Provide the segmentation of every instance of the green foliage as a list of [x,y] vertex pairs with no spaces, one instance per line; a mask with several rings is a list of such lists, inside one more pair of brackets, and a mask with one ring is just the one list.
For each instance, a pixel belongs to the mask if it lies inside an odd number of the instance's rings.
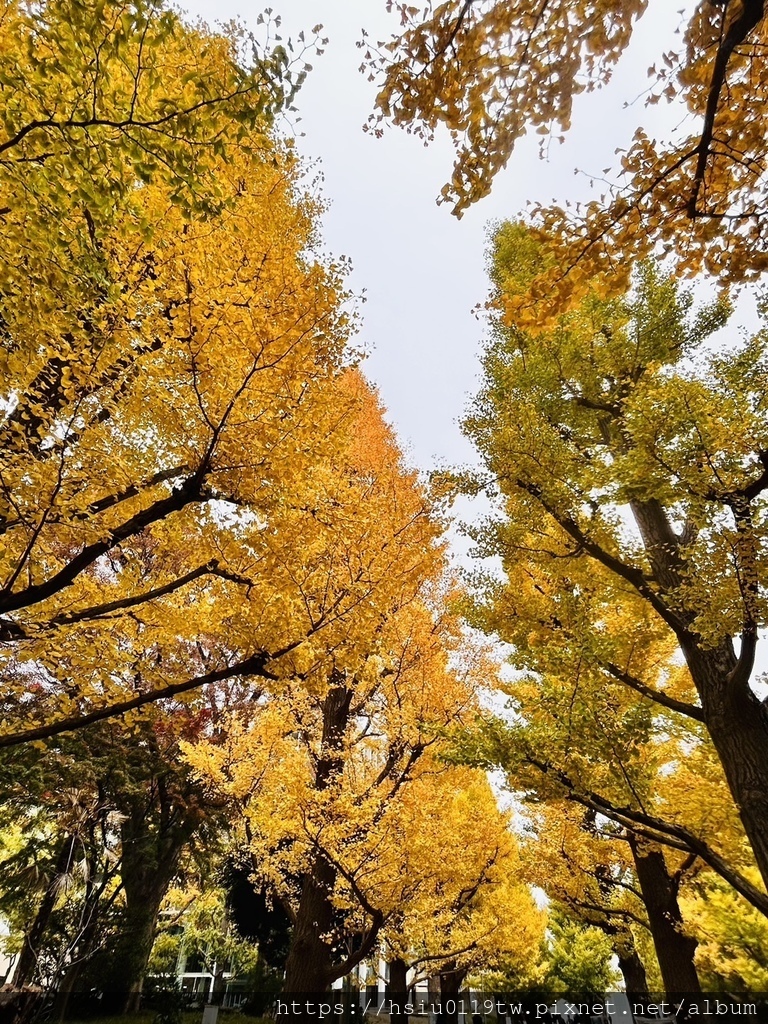
[[683,908],[687,919],[698,937],[697,963],[704,985],[711,990],[751,992],[768,990],[768,920],[734,893],[721,879],[708,877],[685,898]]
[[[480,452],[486,471],[477,475],[494,501],[494,516],[467,529],[477,542],[476,554],[501,562],[502,576],[479,578],[474,623],[508,644],[516,673],[505,686],[515,712],[513,724],[491,738],[522,790],[583,800],[595,810],[627,809],[616,820],[630,828],[638,813],[655,815],[654,827],[662,839],[669,821],[711,840],[743,867],[737,807],[764,877],[768,877],[768,851],[762,842],[764,807],[741,782],[747,742],[736,751],[729,746],[734,728],[746,739],[752,721],[768,717],[749,685],[758,628],[768,620],[765,590],[768,544],[768,334],[730,344],[727,358],[712,348],[713,335],[728,323],[730,308],[721,299],[696,309],[690,292],[646,262],[635,269],[633,289],[622,298],[605,298],[595,290],[551,328],[532,335],[507,315],[496,315],[483,359],[483,384],[463,427]],[[548,258],[548,249],[518,225],[501,225],[495,233],[491,259],[499,306]],[[721,771],[709,773],[713,795],[727,782],[731,792],[730,829],[712,832],[703,803],[685,799],[683,788],[671,799],[672,772],[694,755],[720,761]],[[750,771],[762,772],[767,762],[764,730],[750,756]],[[737,679],[738,709],[721,711],[721,694]],[[752,888],[750,898],[767,910],[764,895]],[[732,883],[750,888],[745,875]]]
[[213,973],[214,968],[239,976],[252,972],[258,965],[258,954],[254,944],[239,937],[232,928],[226,908],[226,895],[216,878],[216,865],[209,865],[207,870],[194,875],[189,864],[183,878],[169,889],[164,901],[165,914],[161,914],[160,925],[149,963],[149,972],[159,975],[173,975],[180,955],[198,960],[206,971]]
[[607,936],[597,928],[579,923],[554,913],[549,920],[549,935],[545,941],[543,989],[554,994],[573,995],[599,995],[616,990],[620,976],[611,963],[613,949]]
[[178,984],[175,980],[167,981],[153,991],[148,992],[149,999],[156,1012],[151,1024],[182,1024],[183,997]]

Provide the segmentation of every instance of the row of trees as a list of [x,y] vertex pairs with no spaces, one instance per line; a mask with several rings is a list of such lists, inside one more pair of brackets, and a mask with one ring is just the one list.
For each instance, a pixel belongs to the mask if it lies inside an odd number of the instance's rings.
[[[759,581],[764,545],[761,449],[765,427],[765,335],[758,335],[723,355],[706,350],[707,340],[729,317],[723,302],[693,311],[690,296],[647,264],[640,266],[634,292],[624,300],[590,299],[559,322],[556,330],[532,337],[500,321],[485,355],[485,385],[465,425],[491,472],[474,484],[492,487],[499,514],[474,530],[482,554],[502,559],[504,579],[488,578],[476,621],[513,646],[517,675],[505,685],[516,715],[511,724],[490,722],[475,735],[474,758],[506,769],[515,788],[534,793],[543,801],[542,836],[565,852],[559,871],[548,862],[541,884],[603,925],[621,928],[639,918],[651,929],[666,990],[697,991],[696,935],[684,926],[678,896],[687,883],[704,898],[718,875],[744,915],[747,903],[765,916],[768,902],[759,881],[762,791],[753,779],[764,709],[751,684],[750,623],[761,619]],[[514,258],[516,274],[537,251],[520,227],[507,224],[496,234],[495,276],[500,288],[509,287],[508,262]],[[566,866],[572,860],[590,869],[576,885]],[[744,518],[724,515],[743,491]],[[740,657],[733,653],[732,633],[743,630]]]
[[302,75],[278,45],[271,53],[234,29],[228,36],[189,26],[157,4],[61,3],[36,11],[11,4],[2,25],[5,81],[13,96],[0,146],[4,198],[1,523],[4,542],[0,601],[2,651],[3,911],[18,937],[13,985],[46,984],[64,1015],[72,991],[95,988],[111,993],[114,1007],[137,1008],[164,900],[197,879],[201,899],[224,887],[225,863],[254,888],[252,932],[270,953],[257,921],[276,912],[287,920],[284,992],[321,991],[380,949],[399,972],[426,964],[454,992],[470,969],[525,957],[542,936],[543,918],[517,872],[518,848],[481,772],[441,762],[444,731],[472,718],[484,654],[464,646],[442,544],[439,503],[404,465],[350,341],[355,314],[344,286],[345,267],[321,255],[317,234],[321,204],[304,186],[300,163],[271,125]]
[[[731,311],[725,298],[694,312],[691,296],[668,279],[705,271],[715,291],[758,279],[765,268],[765,125],[760,100],[765,81],[765,8],[763,2],[699,2],[683,12],[679,34],[649,71],[648,105],[667,100],[689,115],[668,143],[642,124],[621,156],[620,174],[589,168],[606,186],[588,205],[537,207],[525,224],[500,225],[491,243],[491,337],[485,352],[483,386],[464,423],[487,471],[458,481],[459,489],[488,492],[496,511],[487,523],[470,527],[480,554],[500,561],[504,573],[479,580],[475,623],[510,644],[515,674],[506,684],[513,715],[481,724],[472,738],[457,739],[457,758],[504,768],[511,786],[539,806],[538,881],[554,899],[613,936],[616,953],[629,967],[641,932],[651,930],[666,990],[698,990],[697,964],[714,984],[760,987],[768,874],[768,716],[754,660],[765,615],[766,489],[768,485],[765,332],[744,340],[725,333]],[[428,136],[445,125],[455,145],[456,162],[442,196],[459,216],[488,191],[521,137],[531,128],[548,140],[569,128],[575,95],[604,85],[652,3],[504,4],[492,0],[452,0],[419,8],[397,3],[401,30],[365,53],[381,85],[376,118]]]
[[[136,1008],[160,921],[196,902],[207,944],[227,914],[280,972],[283,992],[321,991],[375,954],[388,960],[391,990],[404,992],[410,967],[453,995],[471,975],[497,987],[610,986],[613,953],[629,990],[697,991],[701,982],[746,988],[762,982],[768,873],[768,716],[754,683],[757,636],[764,619],[765,495],[768,484],[765,334],[717,351],[710,341],[730,318],[725,299],[701,308],[658,267],[664,246],[672,246],[681,266],[746,280],[761,270],[762,113],[734,114],[760,91],[762,4],[699,5],[677,77],[661,76],[703,119],[700,135],[679,153],[658,153],[642,134],[624,162],[632,184],[579,220],[542,210],[535,226],[501,225],[492,242],[493,314],[482,388],[464,424],[487,468],[452,485],[491,494],[495,516],[472,529],[481,554],[499,559],[503,573],[478,580],[472,605],[449,573],[442,542],[444,480],[428,488],[406,469],[351,342],[355,319],[342,265],[322,255],[317,230],[322,204],[307,188],[294,149],[273,127],[304,75],[280,44],[191,27],[160,5],[60,1],[32,8],[11,2],[0,25],[3,86],[8,96],[0,142],[1,456],[0,461],[0,661],[3,911],[18,936],[13,984],[46,983],[62,1016],[72,991],[97,986]],[[484,192],[524,128],[565,121],[582,74],[598,82],[624,47],[643,4],[507,5],[467,0],[420,12],[403,8],[403,31],[374,62],[385,80],[378,107],[400,123],[445,121],[462,142],[454,184],[459,209]],[[474,626],[509,643],[515,672],[503,676],[514,714],[501,721],[482,712],[478,694],[500,676],[492,658],[464,627],[463,610]],[[529,799],[528,833],[515,840],[481,770],[501,767],[516,796]],[[549,932],[530,892],[533,884],[550,897]],[[250,956],[220,934],[222,955]]]

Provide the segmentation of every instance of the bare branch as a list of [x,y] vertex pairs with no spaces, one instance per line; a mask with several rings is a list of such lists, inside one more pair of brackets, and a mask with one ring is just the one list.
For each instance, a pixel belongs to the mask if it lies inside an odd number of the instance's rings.
[[73,731],[106,719],[119,716],[148,704],[237,676],[253,675],[270,679],[276,679],[265,667],[274,657],[266,652],[259,652],[233,665],[141,694],[125,700],[104,706],[93,711],[15,733],[0,735],[0,748],[9,748],[33,741],[45,739],[67,732]]

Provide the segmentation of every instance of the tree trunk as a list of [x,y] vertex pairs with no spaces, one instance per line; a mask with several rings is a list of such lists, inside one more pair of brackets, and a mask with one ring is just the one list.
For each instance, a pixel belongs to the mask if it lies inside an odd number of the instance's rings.
[[440,1000],[443,1024],[458,1024],[459,998],[460,989],[467,973],[466,969],[456,967],[455,964],[449,963],[440,971]]
[[66,837],[59,849],[53,871],[32,925],[25,935],[23,944],[12,980],[13,985],[20,988],[24,985],[37,980],[35,974],[42,941],[54,909],[59,889],[59,879],[70,869],[77,843],[75,835]]
[[144,977],[154,941],[157,921],[162,900],[173,876],[173,870],[151,882],[145,878],[133,880],[131,899],[126,894],[126,906],[121,928],[121,933],[114,949],[115,972],[112,987],[117,1003],[122,1005],[122,1012],[129,1014],[137,1012],[139,1008]]
[[148,801],[146,795],[139,794],[127,804],[126,817],[121,826],[122,851],[121,874],[125,899],[125,909],[120,932],[112,950],[112,972],[107,990],[110,1004],[126,1013],[138,1011],[144,977],[154,941],[157,921],[161,904],[176,871],[181,853],[198,826],[201,817],[195,812],[180,811],[159,779],[154,801]]
[[313,870],[303,876],[301,897],[294,924],[290,948],[287,960],[283,994],[287,997],[318,995],[329,990],[332,971],[331,949],[322,937],[332,927],[333,909],[330,899],[336,876],[335,870],[324,858],[317,856],[313,864]]
[[[284,997],[294,997],[300,994],[308,995],[325,993],[334,979],[331,948],[323,938],[331,929],[334,913],[331,898],[336,879],[336,870],[319,852],[314,858],[311,868],[303,877],[300,901],[293,927],[293,932],[287,961],[283,993]],[[343,767],[342,747],[348,722],[352,691],[341,683],[328,689],[323,705],[323,725],[321,747],[315,774],[315,790],[321,792],[330,787]]]
[[768,710],[746,684],[734,685],[727,679],[738,663],[732,646],[729,642],[716,649],[684,651],[689,668],[701,700],[706,726],[717,752],[766,889],[768,889]]
[[610,938],[624,980],[626,992],[641,997],[649,996],[647,977],[644,965],[637,950],[632,932],[628,925],[624,923],[620,924],[606,917],[595,923]]
[[216,1005],[221,1005],[226,993],[226,980],[224,976],[227,965],[224,961],[216,963],[213,978],[211,992],[209,998],[209,1002]]
[[625,989],[628,994],[640,997],[648,997],[649,991],[646,970],[637,950],[631,932],[627,929],[621,932],[616,938],[615,945],[620,970],[624,979]]
[[404,1009],[408,1000],[407,981],[407,974],[408,968],[407,963],[401,958],[397,957],[389,962],[389,978],[387,988],[387,999],[390,1009],[394,1006],[398,1012],[390,1012],[390,1024],[408,1024],[408,1017]]
[[[732,641],[728,638],[714,648],[704,646],[692,626],[694,614],[683,608],[677,611],[680,622],[675,631],[701,702],[705,723],[723,768],[730,791],[738,810],[766,889],[768,889],[768,710],[751,691],[749,684],[752,668],[751,660],[747,655],[745,664],[736,672],[738,662]],[[678,538],[661,503],[652,499],[630,503],[657,582],[670,594],[679,593],[684,573]],[[757,583],[756,569],[748,564],[741,568],[746,585],[744,611],[747,618],[756,616]],[[756,628],[754,624],[746,643],[748,656],[756,637]]]
[[678,885],[669,874],[661,848],[629,833],[628,838],[643,899],[666,994],[699,993],[701,989],[694,962],[697,940],[684,932],[683,922],[677,899]]

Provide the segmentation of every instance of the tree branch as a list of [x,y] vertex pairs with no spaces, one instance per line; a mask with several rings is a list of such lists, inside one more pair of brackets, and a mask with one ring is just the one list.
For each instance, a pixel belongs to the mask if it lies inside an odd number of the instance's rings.
[[[570,896],[558,897],[572,909],[583,914],[602,915],[607,918],[617,918],[623,921],[630,921],[649,931],[649,924],[631,911],[619,908],[609,908]],[[596,923],[588,920],[587,923]]]
[[480,888],[487,878],[488,871],[492,868],[496,861],[499,853],[498,846],[494,852],[482,868],[475,882],[471,885],[461,890],[454,903],[454,909],[457,914],[463,909],[472,901]]
[[415,970],[419,966],[428,963],[440,960],[445,961],[451,961],[477,948],[478,940],[476,939],[462,948],[443,953],[428,955],[421,957],[410,964],[410,968]]
[[687,634],[688,630],[685,622],[676,615],[653,589],[649,580],[641,569],[626,563],[589,538],[575,520],[569,516],[558,511],[544,497],[542,488],[535,484],[518,479],[515,484],[522,490],[531,495],[572,539],[593,558],[631,585],[654,609],[657,613],[677,635]]
[[[697,158],[692,189],[686,208],[687,217],[694,219],[700,214],[697,208],[698,199],[703,183],[714,134],[714,127],[722,90],[725,84],[727,67],[731,56],[736,47],[742,43],[764,17],[764,0],[742,0],[740,13],[731,24],[717,51],[709,89],[701,137],[697,149]],[[724,4],[724,17],[726,17],[731,5]]]
[[128,597],[93,606],[74,612],[61,612],[49,621],[51,626],[70,624],[84,620],[102,617],[116,611],[122,611],[165,596],[183,587],[204,575],[212,575],[247,586],[253,586],[252,581],[238,575],[219,568],[219,562],[214,559],[161,587]]
[[757,565],[758,542],[755,533],[749,501],[745,499],[731,505],[737,529],[736,570],[737,580],[742,597],[744,613],[739,656],[735,666],[728,674],[728,683],[736,689],[744,689],[748,684],[753,670],[758,640],[759,606],[759,573]]
[[385,920],[385,915],[380,909],[373,906],[358,885],[353,875],[348,871],[337,861],[315,843],[316,848],[320,856],[324,857],[346,881],[364,912],[370,917],[371,923],[367,933],[360,947],[339,964],[333,965],[328,969],[328,980],[332,981],[345,976],[368,956],[374,946]]
[[525,760],[544,775],[555,779],[566,792],[566,798],[598,812],[615,821],[631,831],[652,839],[657,842],[698,856],[752,905],[764,915],[768,917],[768,895],[761,891],[736,869],[732,867],[702,839],[681,826],[628,807],[618,807],[601,795],[587,791],[582,793],[565,772],[526,753]]
[[190,466],[183,465],[157,472],[139,483],[132,483],[122,490],[96,500],[87,507],[87,513],[97,514],[124,501],[137,496],[158,484],[172,480],[190,472]]
[[704,723],[703,710],[697,706],[676,699],[661,691],[647,685],[633,675],[621,669],[612,662],[597,662],[611,675],[616,679],[661,706],[684,715],[699,722]]
[[237,676],[254,675],[269,679],[278,678],[267,671],[266,666],[269,662],[287,651],[282,651],[272,655],[266,652],[259,652],[231,666],[138,695],[126,700],[114,703],[85,714],[77,715],[49,724],[10,734],[0,734],[0,748],[10,748],[29,742],[45,739],[81,728],[105,719],[119,716],[148,704]]
[[196,501],[204,500],[202,492],[202,476],[198,472],[173,491],[171,495],[156,501],[113,529],[102,539],[86,546],[71,561],[44,583],[31,585],[16,593],[5,591],[0,594],[0,613],[19,610],[47,599],[73,583],[80,573],[102,555],[123,541],[138,534],[148,526]]
[[231,101],[237,97],[246,95],[255,89],[255,84],[245,88],[237,89],[225,95],[202,100],[186,108],[175,110],[170,113],[151,120],[139,121],[133,118],[113,119],[93,117],[84,119],[67,118],[63,119],[50,118],[33,120],[21,128],[12,136],[0,144],[0,154],[20,144],[27,135],[39,129],[52,128],[59,132],[72,128],[83,129],[104,127],[124,131],[129,128],[148,130],[155,130],[175,120],[183,119],[203,109]]

